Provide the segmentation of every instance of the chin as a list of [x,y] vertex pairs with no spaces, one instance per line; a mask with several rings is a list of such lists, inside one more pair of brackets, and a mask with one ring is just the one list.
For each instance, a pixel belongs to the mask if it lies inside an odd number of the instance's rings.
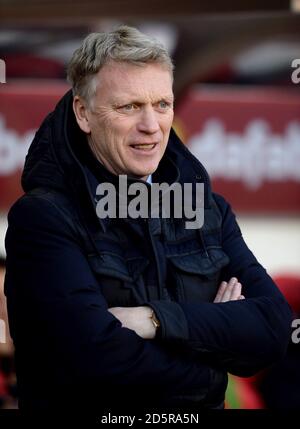
[[158,164],[154,164],[156,165],[149,166],[149,168],[146,168],[142,170],[134,169],[131,170],[134,177],[140,177],[140,178],[148,176],[152,174],[157,170],[158,166]]
[[144,180],[146,181],[147,177],[153,173],[151,172],[146,172],[141,173],[137,173],[131,174],[131,176],[137,178],[135,179]]

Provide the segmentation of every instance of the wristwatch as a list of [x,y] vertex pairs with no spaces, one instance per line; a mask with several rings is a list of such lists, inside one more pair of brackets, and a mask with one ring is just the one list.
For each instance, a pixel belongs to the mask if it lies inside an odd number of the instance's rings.
[[150,318],[153,324],[156,329],[159,327],[160,327],[160,322],[157,318],[154,312],[154,310],[152,310],[152,312],[150,316]]

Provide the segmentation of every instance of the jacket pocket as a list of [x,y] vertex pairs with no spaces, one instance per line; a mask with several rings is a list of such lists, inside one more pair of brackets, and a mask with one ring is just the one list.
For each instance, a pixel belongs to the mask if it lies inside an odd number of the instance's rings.
[[181,301],[192,301],[197,302],[201,301],[208,302],[212,302],[216,295],[219,285],[221,269],[228,264],[229,258],[221,247],[216,246],[208,249],[206,254],[201,250],[192,253],[181,255],[173,255],[168,257],[168,271],[169,287],[173,292],[175,299]]
[[99,254],[89,255],[89,261],[94,273],[99,280],[99,284],[102,292],[107,302],[109,307],[116,306],[133,306],[146,301],[145,292],[143,286],[144,283],[140,281],[144,271],[149,262],[145,257],[139,256],[128,258],[123,257],[115,253],[103,251]]

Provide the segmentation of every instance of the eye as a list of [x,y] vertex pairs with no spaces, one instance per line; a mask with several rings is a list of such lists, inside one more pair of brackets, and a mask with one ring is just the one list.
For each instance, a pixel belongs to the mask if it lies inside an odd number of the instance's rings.
[[159,107],[163,109],[165,109],[169,106],[168,103],[162,100],[159,102]]
[[167,111],[168,109],[172,108],[172,103],[164,100],[160,100],[157,105],[159,110],[163,112],[163,111]]
[[132,105],[134,104],[128,104],[122,107],[124,108],[122,109],[127,110],[132,110],[134,106]]
[[129,112],[137,109],[137,105],[133,103],[129,103],[129,104],[124,105],[120,107],[121,110]]

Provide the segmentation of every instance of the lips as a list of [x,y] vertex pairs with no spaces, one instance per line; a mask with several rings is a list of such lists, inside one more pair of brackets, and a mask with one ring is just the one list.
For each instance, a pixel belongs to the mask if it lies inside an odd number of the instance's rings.
[[130,145],[130,147],[136,150],[145,151],[149,151],[149,152],[154,149],[157,145],[157,143],[136,143],[138,144],[134,144]]
[[139,143],[135,144],[129,145],[135,149],[140,149],[149,150],[153,149],[156,145],[156,143]]

